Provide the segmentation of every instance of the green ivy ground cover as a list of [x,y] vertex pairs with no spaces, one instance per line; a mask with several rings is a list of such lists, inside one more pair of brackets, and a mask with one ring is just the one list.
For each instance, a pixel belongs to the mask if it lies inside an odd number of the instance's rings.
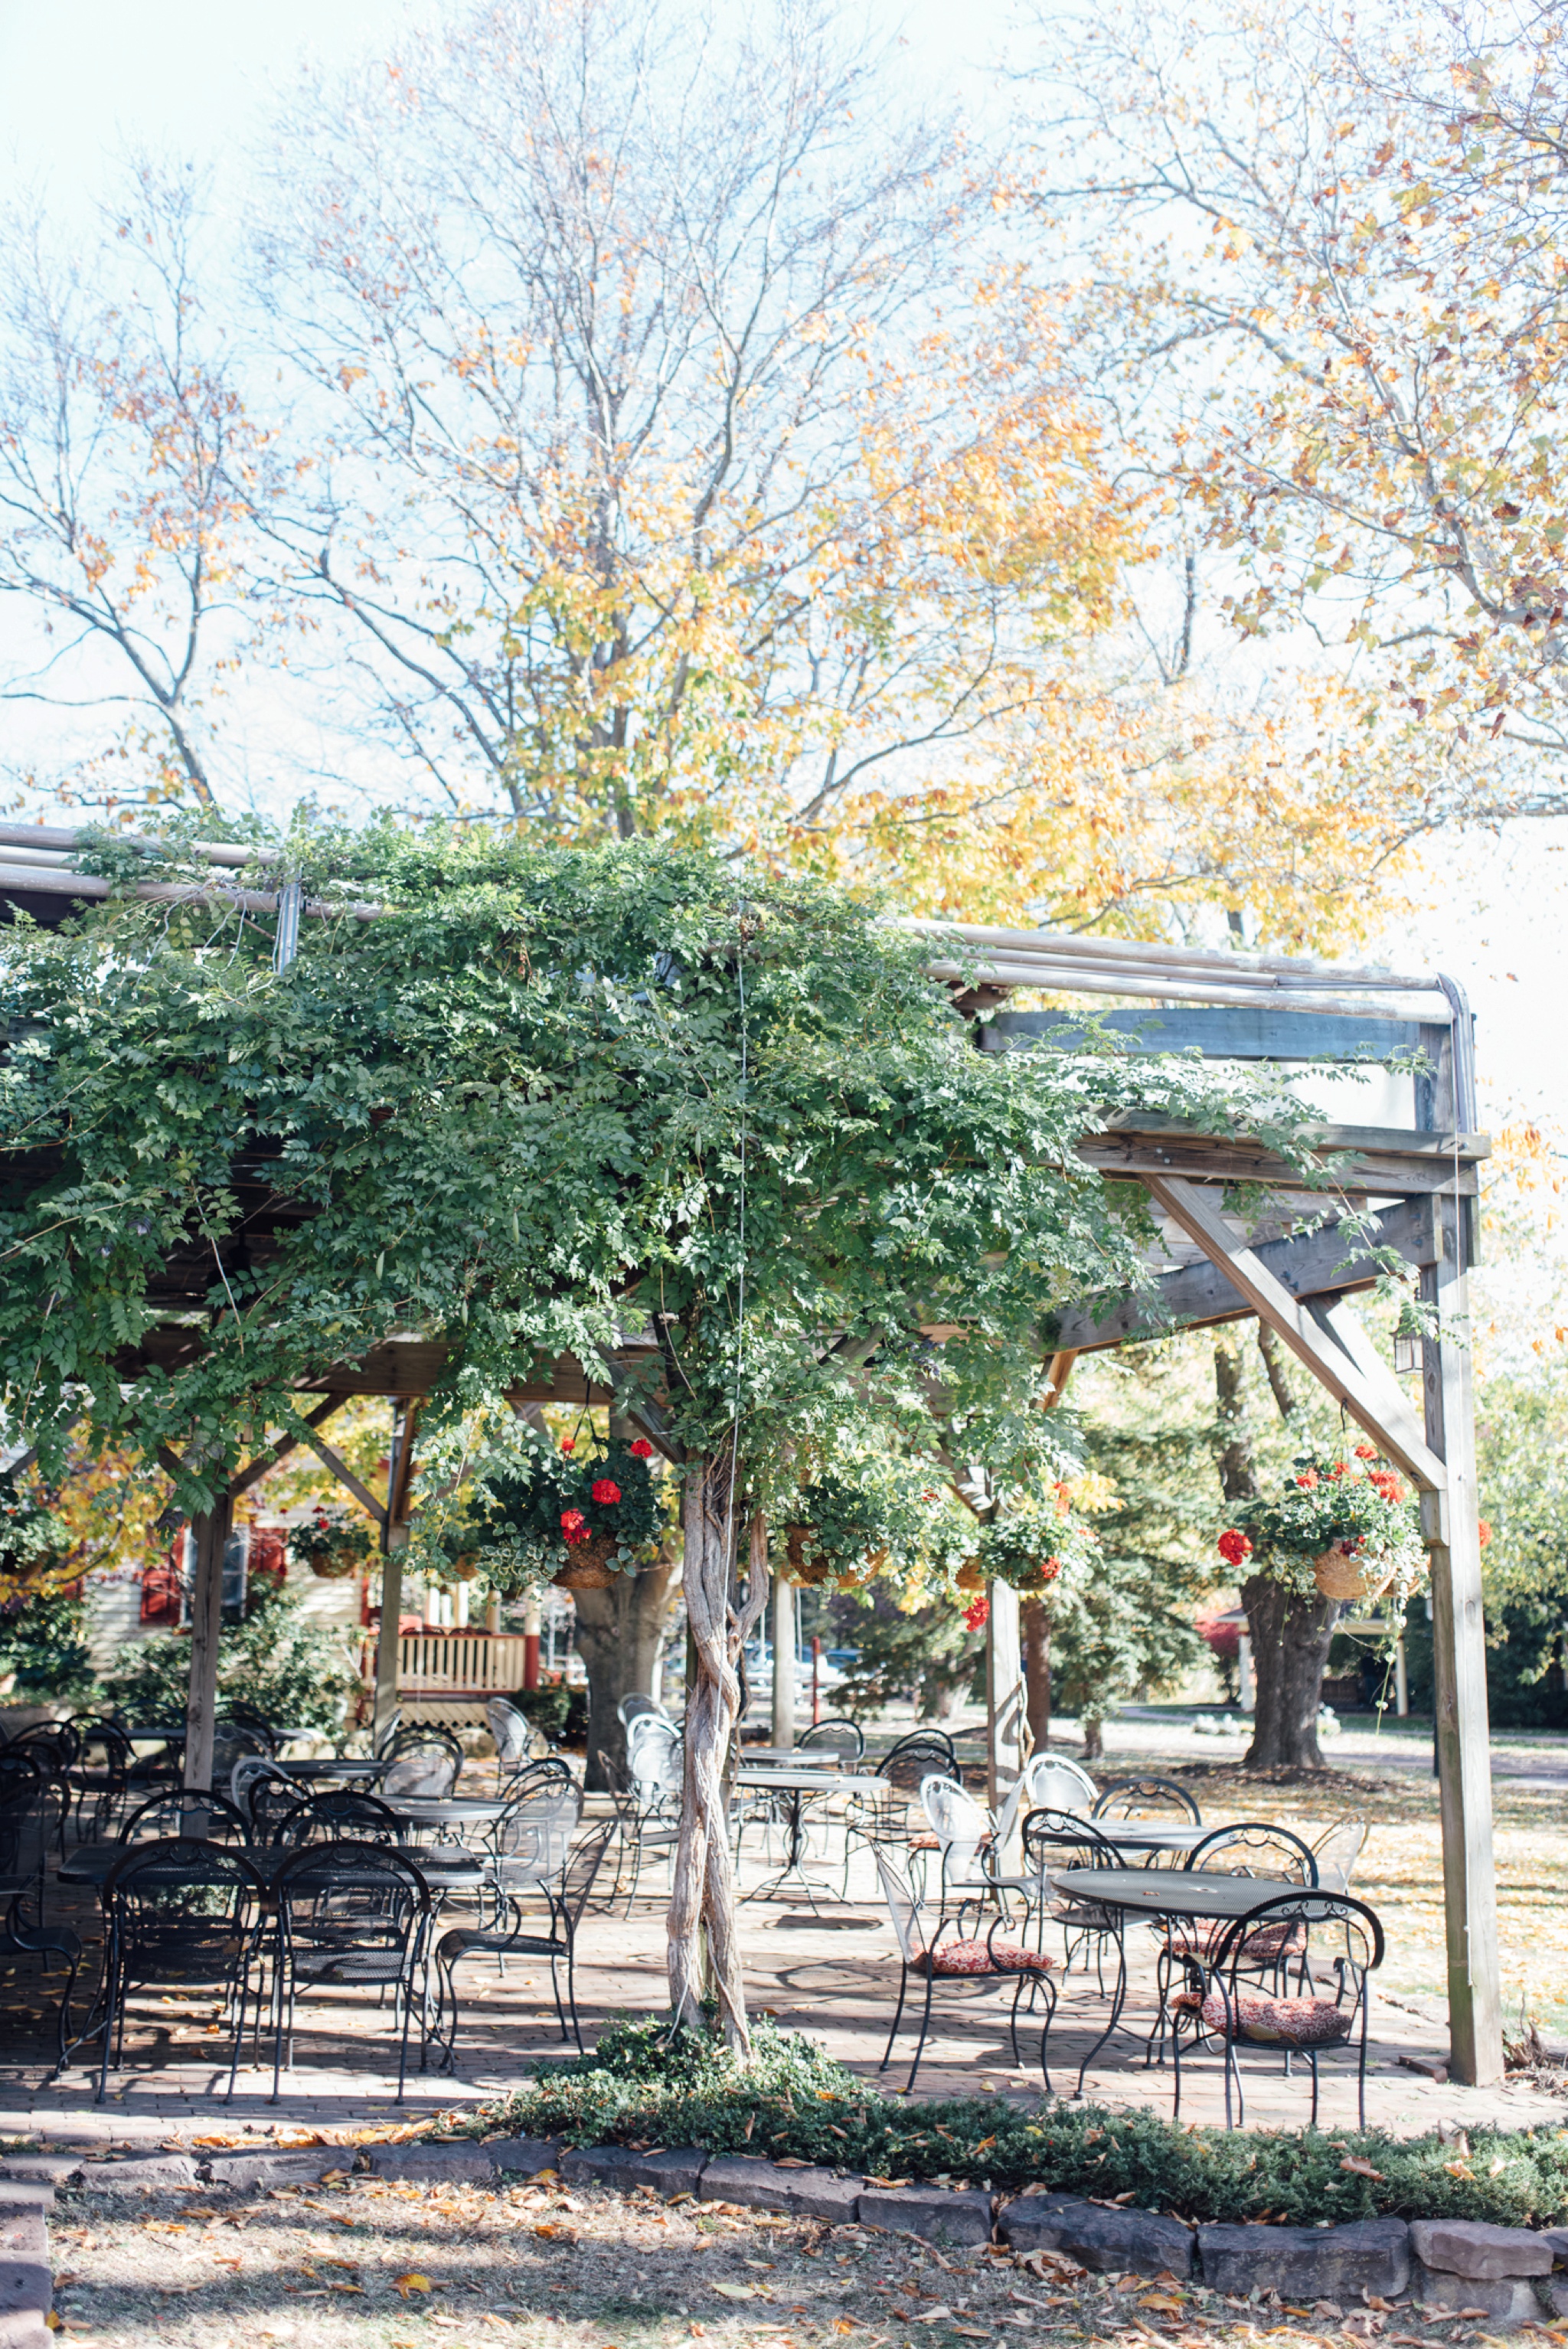
[[1210,2221],[1340,2222],[1387,2214],[1548,2226],[1568,2219],[1568,2128],[1474,2132],[1468,2156],[1435,2136],[1403,2140],[1379,2132],[1221,2131],[1095,2106],[1045,2104],[1033,2110],[987,2096],[908,2102],[875,2092],[804,2037],[758,2024],[753,2068],[742,2073],[718,2043],[645,2021],[612,2024],[588,2058],[542,2067],[531,2085],[465,2117],[464,2130],[652,2146],[698,2145],[709,2152],[789,2157],[882,2178],[980,2184],[1014,2191],[1033,2184]]

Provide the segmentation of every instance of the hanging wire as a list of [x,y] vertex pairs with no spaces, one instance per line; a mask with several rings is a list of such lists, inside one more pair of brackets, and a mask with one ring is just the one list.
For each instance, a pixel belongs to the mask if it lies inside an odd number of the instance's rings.
[[748,1075],[748,1041],[744,970],[745,938],[743,926],[744,901],[738,905],[738,982],[740,1036],[740,1106],[738,1137],[739,1169],[738,1183],[738,1265],[730,1480],[727,1497],[725,1556],[730,1557],[733,1539],[738,1459],[740,1404],[745,1346],[747,1168],[747,1086]]

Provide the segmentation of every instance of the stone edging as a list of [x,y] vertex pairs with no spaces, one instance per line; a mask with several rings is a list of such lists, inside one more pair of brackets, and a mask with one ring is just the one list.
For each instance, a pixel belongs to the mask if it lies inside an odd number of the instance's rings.
[[1568,2276],[1555,2281],[1554,2269],[1568,2270],[1568,2228],[1537,2230],[1448,2220],[1406,2221],[1392,2216],[1320,2228],[1247,2224],[1191,2224],[1165,2214],[1032,2189],[1013,2196],[928,2185],[882,2186],[819,2167],[682,2147],[641,2151],[616,2146],[568,2148],[558,2139],[511,2138],[152,2156],[88,2164],[57,2155],[14,2156],[0,2163],[0,2349],[45,2349],[50,2298],[46,2219],[57,2183],[117,2194],[167,2189],[307,2184],[350,2167],[387,2179],[482,2184],[552,2171],[564,2182],[669,2199],[685,2196],[971,2246],[996,2240],[1019,2251],[1057,2251],[1095,2273],[1171,2274],[1235,2296],[1274,2291],[1284,2299],[1347,2302],[1407,2294],[1430,2309],[1472,2309],[1504,2327],[1568,2316]]

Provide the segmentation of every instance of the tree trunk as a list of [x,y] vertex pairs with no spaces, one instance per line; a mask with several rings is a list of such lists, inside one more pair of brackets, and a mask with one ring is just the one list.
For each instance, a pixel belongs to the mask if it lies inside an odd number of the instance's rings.
[[1039,1598],[1025,1598],[1021,1614],[1026,1698],[1026,1717],[1035,1752],[1044,1752],[1048,1741],[1051,1703],[1050,1670],[1050,1619]]
[[741,1697],[737,1666],[746,1634],[764,1606],[768,1588],[765,1529],[759,1514],[750,1521],[748,1599],[744,1616],[732,1605],[730,1587],[735,1530],[731,1448],[727,1444],[687,1470],[683,1508],[685,1596],[696,1669],[688,1686],[685,1739],[683,1803],[666,1929],[670,2002],[676,2021],[700,2025],[705,1988],[703,1935],[706,1928],[708,1986],[717,1999],[727,2044],[744,2061],[751,2051],[735,1924],[735,1883],[727,1830],[727,1767]]
[[1238,1348],[1218,1336],[1214,1343],[1217,1419],[1221,1440],[1218,1466],[1222,1493],[1227,1502],[1254,1498],[1257,1491],[1243,1389],[1242,1356]]
[[1269,1575],[1251,1575],[1241,1588],[1252,1640],[1255,1692],[1254,1733],[1244,1766],[1316,1768],[1325,1767],[1317,1741],[1316,1720],[1337,1603],[1320,1595],[1310,1600],[1295,1597]]
[[1083,1740],[1082,1754],[1085,1761],[1096,1761],[1103,1759],[1103,1725],[1101,1720],[1085,1715],[1080,1720],[1080,1728]]
[[662,1557],[657,1563],[633,1575],[618,1574],[608,1589],[583,1589],[573,1592],[576,1619],[576,1646],[587,1671],[589,1689],[586,1787],[603,1790],[606,1782],[597,1758],[602,1751],[619,1767],[624,1767],[624,1731],[617,1709],[627,1693],[650,1692],[665,1604],[679,1562]]

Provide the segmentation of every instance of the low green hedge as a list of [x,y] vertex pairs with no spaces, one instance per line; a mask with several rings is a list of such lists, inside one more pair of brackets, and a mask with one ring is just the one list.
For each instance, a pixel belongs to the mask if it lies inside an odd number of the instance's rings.
[[1387,2214],[1543,2225],[1568,2220],[1568,2129],[1474,2132],[1467,2157],[1436,2136],[1404,2140],[1377,2132],[1218,2130],[1087,2106],[1044,2105],[1033,2110],[987,2095],[907,2103],[870,2088],[805,2037],[758,2023],[752,2068],[742,2073],[718,2042],[694,2031],[631,2020],[608,2026],[590,2057],[540,2067],[532,2085],[462,2117],[464,2133],[560,2137],[573,2144],[696,2145],[710,2152],[791,2157],[876,2178],[1021,2189],[1031,2183],[1209,2221],[1341,2222]]

